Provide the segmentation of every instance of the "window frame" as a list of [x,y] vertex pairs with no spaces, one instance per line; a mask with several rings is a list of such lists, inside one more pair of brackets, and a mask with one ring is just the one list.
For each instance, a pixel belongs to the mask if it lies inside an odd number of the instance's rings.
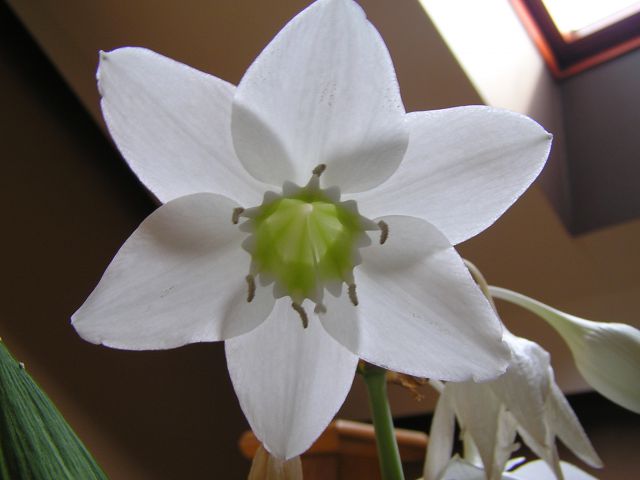
[[636,48],[640,47],[640,11],[632,15],[585,36],[572,38],[567,40],[557,28],[550,15],[541,0],[510,0],[513,7],[541,54],[554,77],[559,80],[564,79],[612,59]]

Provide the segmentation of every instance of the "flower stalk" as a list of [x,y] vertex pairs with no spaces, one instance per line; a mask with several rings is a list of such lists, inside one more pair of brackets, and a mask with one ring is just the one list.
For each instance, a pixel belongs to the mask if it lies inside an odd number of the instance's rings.
[[374,425],[379,462],[383,480],[404,480],[404,476],[391,413],[388,400],[386,381],[386,370],[370,364],[366,364],[359,369],[367,387],[369,401]]
[[497,312],[497,309],[490,291],[489,289],[489,285],[484,276],[475,264],[466,259],[462,259],[464,263],[472,277],[487,299],[491,306],[492,306],[493,310]]

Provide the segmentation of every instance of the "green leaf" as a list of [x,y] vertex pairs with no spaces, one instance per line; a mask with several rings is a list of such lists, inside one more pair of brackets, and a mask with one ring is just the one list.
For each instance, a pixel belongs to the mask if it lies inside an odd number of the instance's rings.
[[52,402],[28,374],[22,365],[15,360],[0,340],[0,478],[19,480],[81,479],[83,480],[108,479]]

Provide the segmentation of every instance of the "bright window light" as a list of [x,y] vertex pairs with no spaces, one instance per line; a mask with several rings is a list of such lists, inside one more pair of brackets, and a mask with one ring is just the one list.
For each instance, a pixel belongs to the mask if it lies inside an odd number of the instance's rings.
[[583,37],[634,14],[640,11],[640,1],[636,0],[542,0],[545,6],[561,34],[568,40],[579,37]]

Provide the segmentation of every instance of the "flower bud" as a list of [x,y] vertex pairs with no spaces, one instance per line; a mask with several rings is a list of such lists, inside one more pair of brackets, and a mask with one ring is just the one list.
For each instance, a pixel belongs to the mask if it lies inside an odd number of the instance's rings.
[[496,287],[489,287],[492,296],[518,305],[545,319],[562,337],[568,345],[573,355],[577,368],[587,382],[597,391],[610,400],[636,413],[640,413],[640,330],[626,324],[589,321],[560,311],[533,299],[512,291]]

